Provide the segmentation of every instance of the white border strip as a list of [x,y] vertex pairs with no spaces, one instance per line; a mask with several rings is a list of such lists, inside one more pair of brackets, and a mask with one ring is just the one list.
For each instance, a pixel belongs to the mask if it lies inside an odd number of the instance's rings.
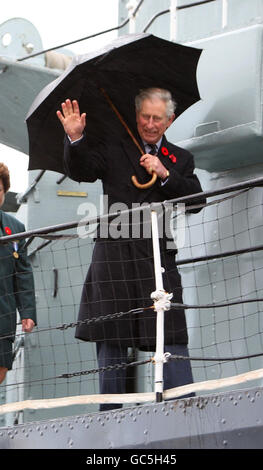
[[[52,399],[28,400],[20,402],[8,403],[0,406],[0,414],[19,411],[26,409],[46,409],[76,405],[81,405],[105,403],[136,403],[155,402],[155,392],[150,392],[148,393],[116,394],[107,394],[103,395],[99,394],[93,395],[84,395]],[[259,369],[235,376],[190,384],[164,391],[163,396],[164,400],[180,397],[180,396],[194,392],[208,390],[213,390],[263,378],[263,369]]]

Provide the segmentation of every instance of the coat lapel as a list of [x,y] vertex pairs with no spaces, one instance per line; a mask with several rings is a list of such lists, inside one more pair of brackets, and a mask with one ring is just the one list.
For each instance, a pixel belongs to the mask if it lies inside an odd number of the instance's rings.
[[[170,144],[167,140],[165,136],[164,135],[159,149],[158,156],[163,165],[169,170],[173,168],[174,168],[175,164],[169,156],[172,157],[173,155],[173,149],[172,149]],[[166,150],[168,151],[168,155],[166,155],[162,152],[166,152]],[[174,157],[176,157],[175,154]]]
[[5,236],[8,234],[5,232],[5,228],[9,226],[8,222],[7,218],[8,219],[4,211],[1,210],[0,213],[0,236]]
[[[0,224],[2,227],[2,236],[6,236],[9,235],[14,234],[20,231],[17,223],[15,218],[13,217],[11,217],[3,211],[0,211]],[[10,234],[9,232],[10,230]]]
[[0,227],[2,230],[2,235],[0,236],[6,236],[7,234],[5,232],[5,227],[8,227],[8,223],[7,218],[5,212],[1,211],[0,220]]
[[2,237],[4,235],[3,228],[2,216],[3,212],[0,210],[0,236]]

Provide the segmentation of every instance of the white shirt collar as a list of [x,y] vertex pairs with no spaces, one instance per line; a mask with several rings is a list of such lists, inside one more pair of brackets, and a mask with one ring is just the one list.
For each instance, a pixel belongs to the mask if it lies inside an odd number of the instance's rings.
[[[161,144],[162,138],[162,137],[160,139],[156,144],[158,150],[158,152]],[[146,148],[150,149],[150,147],[148,147],[148,143],[144,141],[143,142],[145,149],[148,149]]]

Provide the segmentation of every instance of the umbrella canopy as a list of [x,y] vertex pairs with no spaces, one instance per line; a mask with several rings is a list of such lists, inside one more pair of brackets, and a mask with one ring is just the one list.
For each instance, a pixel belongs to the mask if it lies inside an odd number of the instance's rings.
[[200,99],[196,78],[196,68],[202,50],[185,46],[161,39],[149,34],[142,33],[120,37],[105,47],[93,53],[74,57],[70,65],[61,75],[42,90],[36,98],[30,108],[26,118],[29,138],[29,169],[43,169],[64,173],[63,164],[63,150],[64,130],[56,115],[56,111],[61,108],[61,104],[66,98],[79,100],[80,112],[87,112],[86,125],[88,138],[96,144],[96,140],[120,139],[126,131],[107,100],[100,89],[104,89],[112,102],[131,130],[135,133],[136,127],[134,100],[140,89],[151,87],[165,88],[169,90],[177,104],[176,117]]

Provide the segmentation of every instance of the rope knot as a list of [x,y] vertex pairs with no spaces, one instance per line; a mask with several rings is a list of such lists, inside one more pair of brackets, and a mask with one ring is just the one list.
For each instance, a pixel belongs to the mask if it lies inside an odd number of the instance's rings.
[[170,299],[171,300],[173,296],[173,295],[171,292],[170,294],[163,290],[158,290],[151,293],[151,297],[154,301],[155,310],[157,311],[162,309],[162,310],[166,311],[170,309],[171,305]]

